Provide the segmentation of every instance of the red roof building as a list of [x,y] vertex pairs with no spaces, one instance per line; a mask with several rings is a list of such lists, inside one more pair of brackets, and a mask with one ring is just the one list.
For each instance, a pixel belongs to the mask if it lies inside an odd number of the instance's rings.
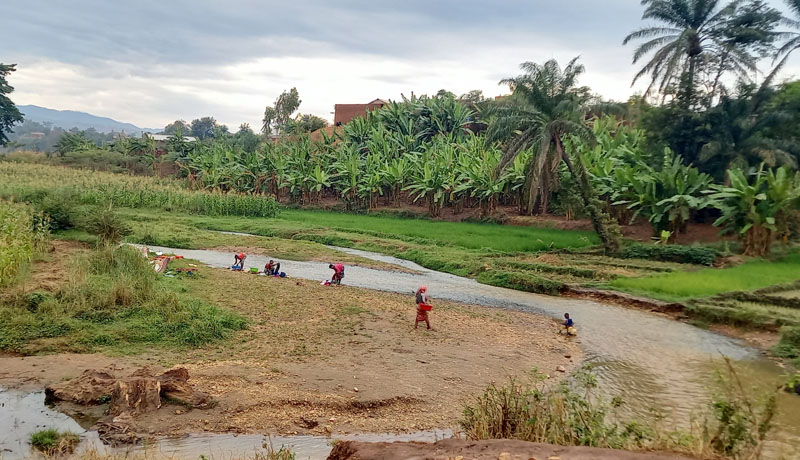
[[387,102],[381,99],[376,99],[366,104],[335,104],[334,121],[334,126],[338,126],[346,124],[356,117],[365,115],[369,111],[381,108],[389,104]]

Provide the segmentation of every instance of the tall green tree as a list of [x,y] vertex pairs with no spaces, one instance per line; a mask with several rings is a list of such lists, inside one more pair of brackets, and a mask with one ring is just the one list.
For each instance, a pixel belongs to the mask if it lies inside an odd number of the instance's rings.
[[493,120],[487,132],[490,141],[499,140],[506,142],[503,156],[498,167],[500,172],[521,153],[531,146],[535,146],[536,152],[527,172],[523,202],[524,211],[531,216],[537,211],[547,212],[550,193],[556,187],[558,167],[563,161],[578,182],[582,197],[595,229],[603,242],[607,252],[616,252],[619,248],[619,232],[594,195],[588,176],[580,158],[574,164],[564,146],[563,139],[567,134],[590,140],[593,135],[585,120],[590,107],[591,96],[588,88],[577,86],[578,77],[584,72],[584,68],[575,57],[562,69],[554,59],[542,64],[527,62],[520,65],[524,73],[516,77],[502,80],[501,83],[509,85],[512,95],[493,109]]
[[776,54],[776,59],[782,58],[782,64],[792,52],[800,48],[800,0],[784,0],[790,11],[793,17],[784,17],[782,22],[795,30],[791,31],[781,32],[779,36],[786,40],[779,48]]
[[325,119],[311,114],[299,114],[294,119],[290,119],[286,128],[286,133],[291,134],[309,133],[325,127],[329,124]]
[[776,37],[771,32],[781,15],[759,0],[741,1],[734,0],[724,5],[718,0],[641,0],[646,7],[642,19],[658,21],[658,25],[645,27],[631,33],[624,39],[623,45],[635,40],[645,40],[634,51],[633,62],[638,63],[646,57],[650,56],[634,78],[634,83],[644,76],[651,76],[646,94],[656,89],[663,94],[673,91],[677,86],[677,99],[686,107],[698,105],[701,101],[697,94],[698,81],[702,71],[713,75],[710,91],[712,97],[717,92],[721,76],[728,71],[746,79],[749,73],[755,72],[758,58]]
[[262,133],[265,135],[278,134],[284,134],[290,122],[292,114],[299,108],[301,102],[297,89],[294,87],[287,91],[284,91],[277,97],[273,106],[266,106],[262,126]]
[[8,84],[7,79],[8,75],[16,70],[16,64],[10,64],[8,65],[0,63],[0,146],[5,146],[9,141],[7,134],[11,132],[12,126],[23,121],[23,116],[12,101],[7,95],[13,92],[14,88]]
[[218,125],[216,121],[213,117],[203,117],[201,118],[192,120],[190,127],[191,136],[201,140],[208,138],[213,137]]
[[702,148],[699,158],[705,170],[715,173],[717,180],[725,180],[724,173],[733,168],[745,169],[758,166],[763,161],[768,167],[785,166],[797,168],[797,159],[800,154],[800,140],[779,129],[786,122],[796,121],[795,113],[785,110],[777,104],[769,104],[769,100],[775,95],[774,90],[769,85],[772,79],[767,79],[759,89],[750,85],[743,86],[735,97],[723,96],[719,104],[706,113],[706,121],[711,126],[710,139]]
[[163,131],[163,134],[168,135],[174,135],[179,131],[184,134],[191,132],[191,127],[186,121],[182,120],[177,120],[167,125],[166,125]]

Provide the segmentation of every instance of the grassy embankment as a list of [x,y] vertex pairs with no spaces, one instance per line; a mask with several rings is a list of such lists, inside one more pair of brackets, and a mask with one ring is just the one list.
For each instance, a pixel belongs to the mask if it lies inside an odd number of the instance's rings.
[[[47,272],[49,259],[47,221],[29,205],[0,201],[0,218],[3,228],[0,250],[0,271],[4,287],[0,296],[0,350],[30,353],[57,351],[87,351],[107,349],[125,353],[156,347],[176,348],[201,345],[224,338],[247,325],[244,318],[205,302],[189,297],[179,280],[158,277],[146,259],[131,248],[104,246],[93,250],[85,249],[73,254],[62,273],[52,273],[60,279],[40,290],[37,280],[30,280],[30,269],[35,258],[41,258],[41,271]],[[114,219],[108,219],[108,213],[89,213],[83,217],[84,230],[98,231],[105,235],[121,230],[107,228],[121,224]],[[19,177],[9,174],[0,185],[2,195],[18,199],[18,195],[4,193],[30,178],[23,174]],[[193,197],[180,189],[173,193],[186,203],[203,202],[207,197]],[[106,190],[102,184],[95,188],[81,191],[88,197]],[[33,205],[38,208],[51,193],[45,191]],[[22,192],[38,195],[40,190],[21,186]],[[163,196],[172,197],[173,192],[166,189]],[[0,175],[11,172],[3,169]],[[61,220],[65,216],[54,213]]]
[[229,337],[233,332],[244,328],[247,322],[243,317],[187,295],[183,280],[158,276],[144,257],[130,247],[85,250],[73,255],[62,285],[51,292],[40,290],[29,292],[22,288],[13,290],[0,301],[0,314],[4,319],[0,326],[0,349],[24,353],[57,352],[65,351],[80,352],[105,350],[121,353],[135,353],[145,349],[160,348],[179,348],[199,346]]

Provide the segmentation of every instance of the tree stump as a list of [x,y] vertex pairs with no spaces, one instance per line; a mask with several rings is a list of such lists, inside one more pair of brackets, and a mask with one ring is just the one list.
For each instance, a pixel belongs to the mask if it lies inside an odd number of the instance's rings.
[[160,398],[161,386],[160,382],[154,378],[131,378],[119,380],[114,384],[109,412],[110,415],[119,415],[125,412],[135,415],[155,410],[161,407],[161,400]]

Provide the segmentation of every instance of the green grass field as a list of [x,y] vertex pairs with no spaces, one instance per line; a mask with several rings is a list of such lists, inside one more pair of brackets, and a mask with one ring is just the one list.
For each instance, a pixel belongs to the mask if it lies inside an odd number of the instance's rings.
[[794,254],[775,261],[763,260],[753,260],[728,269],[717,269],[711,268],[690,272],[675,272],[640,278],[619,278],[609,283],[612,288],[632,293],[669,301],[679,301],[702,297],[706,297],[730,291],[751,291],[771,286],[800,280],[800,254]]
[[520,252],[539,251],[549,249],[576,248],[597,244],[598,240],[594,232],[551,229],[551,228],[507,226],[494,224],[445,222],[386,216],[373,216],[320,211],[294,210],[283,210],[276,220],[290,223],[295,230],[299,225],[314,228],[325,227],[360,232],[378,233],[398,237],[427,239],[472,249],[491,249],[504,252]]

